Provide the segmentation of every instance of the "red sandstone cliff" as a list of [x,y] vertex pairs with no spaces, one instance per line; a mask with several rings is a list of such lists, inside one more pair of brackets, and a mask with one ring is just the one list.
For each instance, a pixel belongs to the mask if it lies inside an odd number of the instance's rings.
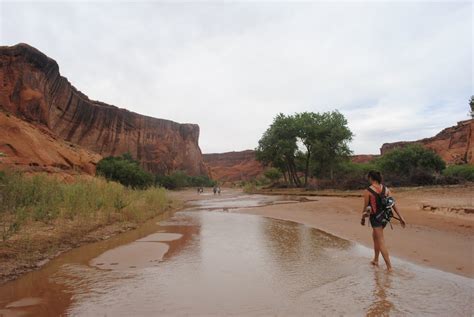
[[[198,144],[199,126],[194,124],[180,124],[172,121],[145,116],[90,99],[71,85],[68,80],[60,75],[58,64],[53,60],[34,48],[25,44],[20,44],[10,47],[0,47],[0,109],[29,123],[29,134],[21,133],[14,135],[1,132],[0,138],[0,151],[8,152],[10,164],[29,158],[31,162],[40,161],[46,166],[53,166],[68,161],[72,162],[63,166],[74,166],[76,161],[76,153],[57,154],[56,145],[49,149],[50,143],[55,142],[77,145],[80,150],[92,153],[91,160],[79,168],[90,174],[90,164],[94,165],[100,157],[96,153],[102,156],[117,155],[129,152],[149,171],[155,173],[166,173],[176,169],[184,170],[192,175],[203,175],[207,173]],[[39,154],[40,149],[51,154],[48,160],[43,160]],[[13,116],[7,117],[3,116],[2,126],[10,120],[14,121]],[[25,151],[29,144],[33,148],[31,153]],[[57,155],[68,159],[56,160]],[[23,125],[15,121],[15,126]]]
[[387,143],[383,144],[380,150],[382,155],[395,148],[406,146],[410,144],[420,144],[427,148],[434,150],[438,154],[449,164],[461,164],[465,163],[474,164],[474,119],[462,121],[455,126],[447,128],[443,130],[435,136],[430,138],[426,138],[421,140],[409,142],[405,142]]
[[204,161],[209,168],[211,177],[216,180],[223,182],[232,182],[252,179],[262,175],[264,168],[255,158],[255,151],[251,150],[245,150],[247,151],[220,153],[206,154],[203,155]]

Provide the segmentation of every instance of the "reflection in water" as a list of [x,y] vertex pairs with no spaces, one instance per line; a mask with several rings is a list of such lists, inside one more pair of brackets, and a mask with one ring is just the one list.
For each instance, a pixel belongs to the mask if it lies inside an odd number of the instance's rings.
[[[190,211],[180,212],[160,225],[154,225],[147,231],[114,244],[98,243],[62,256],[44,269],[0,288],[0,313],[25,312],[32,316],[45,316],[64,315],[83,316],[230,315],[260,316],[265,315],[432,315],[467,316],[471,314],[472,280],[439,271],[425,269],[400,261],[396,262],[397,272],[388,274],[367,264],[366,256],[360,248],[349,242],[303,225],[255,216],[222,212]],[[153,263],[146,267],[126,270],[106,270],[90,266],[89,262],[105,251],[147,236],[151,242],[133,242],[138,243],[156,243],[148,235],[154,232],[174,233],[179,239],[161,242],[170,246],[161,263]],[[7,308],[8,305],[26,297],[39,298],[32,306]]]
[[373,302],[370,306],[367,311],[367,316],[389,316],[391,311],[394,307],[394,304],[390,301],[389,296],[389,292],[391,288],[391,282],[392,274],[387,274],[386,272],[378,270],[374,270],[374,281]]

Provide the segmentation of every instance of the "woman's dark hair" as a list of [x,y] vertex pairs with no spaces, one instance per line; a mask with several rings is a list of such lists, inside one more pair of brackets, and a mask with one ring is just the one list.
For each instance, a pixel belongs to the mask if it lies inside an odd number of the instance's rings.
[[377,181],[378,183],[382,183],[382,177],[381,173],[377,171],[371,170],[368,174],[368,178],[372,178],[370,179]]

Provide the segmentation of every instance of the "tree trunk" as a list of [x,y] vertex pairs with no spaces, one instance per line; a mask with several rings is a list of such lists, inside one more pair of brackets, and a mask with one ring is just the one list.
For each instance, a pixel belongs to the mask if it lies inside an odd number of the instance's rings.
[[290,186],[291,185],[293,185],[294,181],[292,177],[292,175],[290,165],[288,161],[287,163],[287,167],[286,165],[288,176]]
[[283,170],[283,175],[285,183],[288,183],[287,174],[286,176],[286,172],[287,171]]
[[290,164],[292,172],[292,174],[295,184],[297,187],[301,187],[301,183],[299,179],[297,174],[296,167],[293,161],[291,161]]
[[307,151],[306,161],[305,172],[304,187],[306,187],[308,183],[308,179],[309,169],[311,153],[308,149]]

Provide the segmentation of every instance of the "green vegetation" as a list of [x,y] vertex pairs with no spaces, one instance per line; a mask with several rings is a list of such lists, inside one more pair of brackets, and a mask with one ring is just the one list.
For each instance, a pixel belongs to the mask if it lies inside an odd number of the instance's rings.
[[206,176],[190,176],[182,171],[176,171],[169,175],[153,175],[145,171],[140,165],[138,161],[134,160],[129,153],[126,153],[118,157],[108,157],[101,160],[97,166],[97,175],[105,177],[108,180],[118,182],[125,186],[140,189],[144,189],[154,185],[168,189],[174,189],[186,187],[212,187],[217,183]]
[[169,175],[157,175],[155,178],[155,185],[169,189],[174,189],[186,187],[212,187],[216,185],[215,181],[206,176],[188,176],[185,172],[181,171],[176,171]]
[[255,192],[257,188],[257,186],[255,182],[245,182],[242,187],[243,188],[243,192],[248,193],[250,194]]
[[[263,135],[256,150],[256,157],[263,165],[272,167],[264,173],[266,180],[274,186],[283,187],[298,187],[350,189],[358,189],[367,186],[366,174],[371,170],[378,170],[383,173],[387,184],[391,186],[401,186],[447,184],[455,184],[474,180],[474,174],[472,165],[447,166],[441,157],[433,151],[416,144],[394,149],[370,163],[358,164],[349,161],[350,152],[348,144],[353,135],[347,125],[347,121],[343,115],[337,111],[323,113],[315,113],[307,112],[290,115],[279,114],[275,117],[273,122]],[[242,185],[250,190],[254,187],[265,185],[265,182],[260,182],[256,180]],[[474,95],[470,101],[472,113],[474,105]],[[283,176],[284,183],[279,182]]]
[[[345,117],[337,111],[321,113],[304,112],[291,115],[278,114],[271,125],[266,131],[260,140],[256,152],[257,159],[265,165],[274,167],[281,171],[286,183],[299,187],[308,185],[308,178],[315,175],[322,176],[328,176],[333,180],[335,167],[351,153],[348,147],[348,143],[352,138],[353,134],[349,129]],[[304,175],[302,183],[299,173]]]
[[16,172],[1,172],[0,177],[0,228],[3,241],[20,229],[22,225],[28,222],[39,222],[52,224],[58,221],[80,221],[97,225],[103,225],[119,221],[141,222],[154,216],[167,209],[170,204],[164,189],[152,187],[145,190],[136,190],[114,182],[108,182],[99,178],[78,178],[72,183],[66,183],[62,180],[44,175],[26,176]]
[[392,150],[377,160],[377,164],[383,172],[387,173],[400,174],[410,176],[420,171],[431,173],[439,173],[446,168],[446,165],[440,156],[433,151],[425,148],[420,145],[411,145],[405,147]]
[[443,171],[443,175],[446,177],[454,179],[451,181],[456,182],[457,179],[458,180],[462,181],[464,180],[474,182],[474,165],[468,164],[465,164],[461,165],[453,165],[448,167]]
[[279,169],[275,168],[270,168],[264,171],[264,176],[271,182],[277,182],[283,175],[281,171]]
[[142,189],[151,186],[154,181],[154,176],[140,168],[139,162],[135,161],[129,153],[127,153],[117,157],[110,156],[103,159],[97,164],[96,175],[105,177],[108,180],[115,181],[125,186]]
[[396,185],[425,185],[434,184],[441,173],[447,166],[440,156],[433,151],[425,148],[420,145],[411,145],[401,148],[395,149],[387,153],[376,161],[378,168],[385,174],[386,178],[390,180]]

